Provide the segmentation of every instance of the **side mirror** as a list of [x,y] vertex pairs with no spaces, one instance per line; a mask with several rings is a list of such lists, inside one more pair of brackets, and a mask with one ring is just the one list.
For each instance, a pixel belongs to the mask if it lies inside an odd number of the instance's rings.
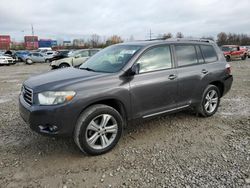
[[138,63],[136,64],[135,64],[129,69],[128,74],[130,76],[132,76],[138,74],[140,70],[140,64]]

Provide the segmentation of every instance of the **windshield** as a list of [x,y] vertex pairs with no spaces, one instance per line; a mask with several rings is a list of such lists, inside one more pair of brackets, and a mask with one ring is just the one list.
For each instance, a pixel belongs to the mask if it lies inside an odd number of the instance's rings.
[[83,64],[80,67],[80,69],[85,69],[94,71],[99,72],[103,72],[112,73],[117,72],[122,69],[131,58],[142,46],[130,45],[115,45],[106,48],[102,50],[95,55],[93,56]]

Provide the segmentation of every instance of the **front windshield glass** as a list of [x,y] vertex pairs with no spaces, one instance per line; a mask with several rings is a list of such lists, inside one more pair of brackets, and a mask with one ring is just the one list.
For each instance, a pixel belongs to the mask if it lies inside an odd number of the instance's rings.
[[227,52],[232,51],[232,48],[230,47],[222,47],[222,49],[221,47],[222,51]]
[[122,69],[131,58],[142,46],[132,45],[116,45],[105,48],[93,56],[88,60],[80,66],[80,69],[85,69],[94,71],[99,72],[103,72],[112,73],[117,72]]

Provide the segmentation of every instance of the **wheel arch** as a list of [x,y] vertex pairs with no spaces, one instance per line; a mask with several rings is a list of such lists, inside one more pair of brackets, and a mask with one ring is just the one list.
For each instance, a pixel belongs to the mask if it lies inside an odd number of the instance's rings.
[[86,109],[93,105],[99,104],[103,104],[111,107],[118,111],[121,115],[124,121],[125,127],[127,122],[128,116],[128,112],[123,102],[120,100],[116,98],[105,98],[107,99],[102,99],[94,101],[93,101],[87,105],[87,106],[82,109],[79,115],[83,113]]
[[63,64],[67,64],[68,66],[72,66],[67,62],[61,62],[58,66],[58,67],[62,65]]
[[219,90],[220,92],[220,96],[221,98],[224,94],[224,84],[220,81],[214,81],[208,84],[216,86]]

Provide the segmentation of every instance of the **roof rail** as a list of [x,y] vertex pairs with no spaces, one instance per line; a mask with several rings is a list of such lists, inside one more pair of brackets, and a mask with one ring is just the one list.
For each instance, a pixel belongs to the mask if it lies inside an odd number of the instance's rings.
[[165,40],[170,41],[189,41],[200,42],[215,43],[214,41],[210,39],[200,38],[170,38]]

